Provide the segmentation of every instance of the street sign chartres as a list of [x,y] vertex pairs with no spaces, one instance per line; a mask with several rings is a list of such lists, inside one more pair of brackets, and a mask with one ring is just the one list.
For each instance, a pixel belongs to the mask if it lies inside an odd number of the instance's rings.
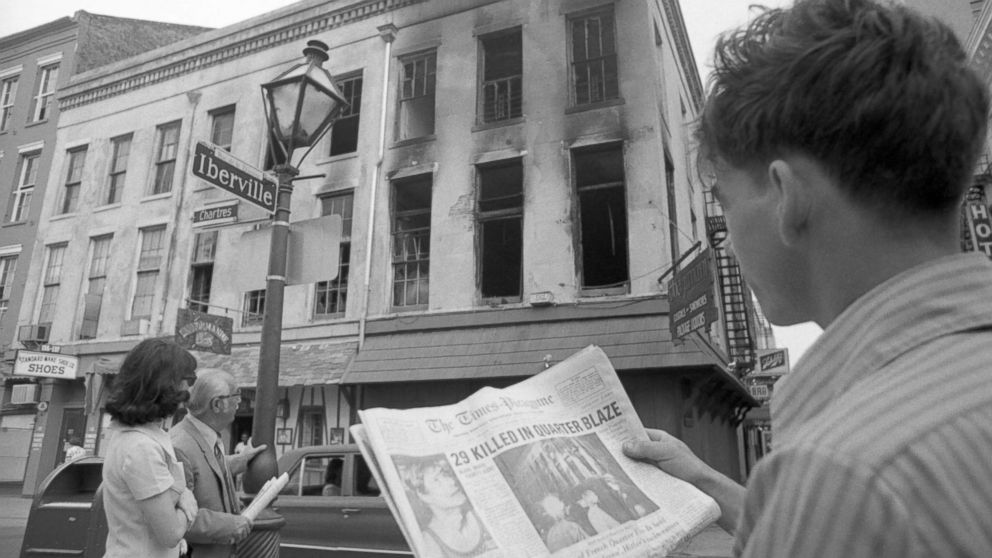
[[234,157],[224,149],[204,141],[197,141],[191,170],[194,175],[215,186],[233,194],[272,213],[276,211],[277,197],[277,184],[264,176],[262,172],[248,164]]
[[672,338],[682,338],[694,331],[707,327],[719,318],[714,297],[714,278],[711,268],[711,252],[706,249],[683,269],[675,272],[668,284],[670,327]]

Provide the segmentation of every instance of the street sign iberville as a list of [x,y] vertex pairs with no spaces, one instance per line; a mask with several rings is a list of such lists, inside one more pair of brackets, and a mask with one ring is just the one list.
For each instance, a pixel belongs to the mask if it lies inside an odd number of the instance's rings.
[[714,297],[714,279],[711,267],[711,256],[708,248],[682,269],[676,272],[668,284],[668,291],[670,311],[670,327],[672,338],[682,338],[692,332],[705,327],[717,320],[718,315]]
[[272,213],[275,212],[277,200],[277,184],[266,178],[262,172],[248,164],[234,157],[224,149],[204,141],[198,141],[196,145],[191,172],[196,176],[215,186],[231,193]]

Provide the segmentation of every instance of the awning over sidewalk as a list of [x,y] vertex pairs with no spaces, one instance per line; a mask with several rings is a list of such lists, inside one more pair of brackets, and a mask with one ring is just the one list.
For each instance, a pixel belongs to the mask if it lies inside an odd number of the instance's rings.
[[[278,385],[284,387],[303,385],[339,384],[348,365],[356,354],[357,342],[335,343],[322,343],[301,344],[283,343],[280,354],[279,377]],[[196,351],[192,352],[197,359],[199,368],[220,368],[230,372],[234,376],[239,387],[254,387],[257,383],[257,373],[259,361],[259,345],[248,347],[233,347],[230,356]]]
[[669,367],[720,367],[724,365],[712,352],[701,348],[695,340],[672,341],[668,328],[667,303],[656,298],[630,303],[594,303],[542,309],[518,309],[420,317],[412,325],[400,318],[369,322],[364,346],[351,364],[342,383],[346,384],[530,376],[592,344],[601,346],[617,370],[647,369]]
[[[357,350],[357,342],[327,343],[283,343],[280,355],[279,386],[311,385],[340,383],[341,378]],[[231,355],[223,355],[207,352],[191,351],[198,363],[198,368],[220,368],[232,373],[239,387],[252,387],[256,385],[259,359],[259,346],[233,347]],[[86,374],[117,374],[125,354],[115,355],[81,355],[80,370]]]

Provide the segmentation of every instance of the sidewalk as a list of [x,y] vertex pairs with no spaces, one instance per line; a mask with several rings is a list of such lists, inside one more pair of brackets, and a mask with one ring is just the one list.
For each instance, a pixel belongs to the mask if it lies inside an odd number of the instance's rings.
[[14,484],[0,483],[0,558],[13,558],[19,555],[32,500],[21,495],[22,487],[20,483]]

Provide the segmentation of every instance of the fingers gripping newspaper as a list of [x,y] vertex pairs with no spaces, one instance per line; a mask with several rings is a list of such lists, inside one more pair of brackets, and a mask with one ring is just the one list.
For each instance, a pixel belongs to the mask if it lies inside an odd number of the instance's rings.
[[359,411],[362,423],[350,428],[413,552],[420,557],[538,557],[542,556],[607,557],[664,556],[720,516],[716,502],[693,486],[644,463],[624,457],[620,449],[624,441],[647,439],[647,434],[605,353],[592,345],[540,374],[504,389],[484,388],[455,405],[404,410],[377,408]]

